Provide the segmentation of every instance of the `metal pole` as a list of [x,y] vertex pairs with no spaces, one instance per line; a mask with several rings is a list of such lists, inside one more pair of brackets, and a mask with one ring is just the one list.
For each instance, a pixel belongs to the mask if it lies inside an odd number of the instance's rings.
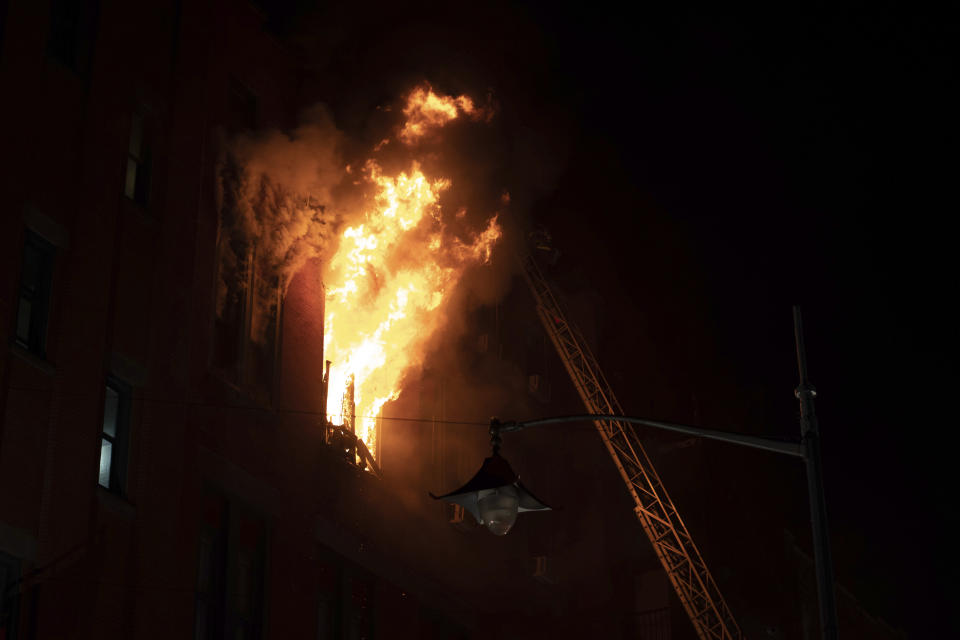
[[530,427],[548,424],[575,422],[612,421],[635,424],[720,441],[726,442],[789,455],[804,458],[803,448],[801,444],[779,440],[680,424],[655,421],[637,417],[614,414],[577,414],[572,415],[525,421],[521,422],[513,421],[498,423],[501,431],[506,432],[518,431]]
[[798,306],[793,306],[793,312],[796,347],[800,383],[794,392],[800,403],[801,436],[804,449],[809,497],[822,638],[826,640],[838,640],[838,631],[832,558],[830,550],[828,524],[824,496],[818,425],[814,408],[815,390],[808,378],[801,314]]

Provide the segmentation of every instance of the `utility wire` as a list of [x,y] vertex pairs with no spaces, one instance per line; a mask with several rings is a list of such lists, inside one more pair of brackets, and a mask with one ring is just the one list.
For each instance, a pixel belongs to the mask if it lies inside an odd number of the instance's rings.
[[[333,417],[342,417],[343,414],[329,414],[318,411],[274,408],[252,405],[235,404],[153,398],[145,396],[133,397],[134,400],[141,400],[146,403],[176,405],[214,409],[253,411],[275,414],[290,414],[312,416],[320,418]],[[381,416],[372,416],[358,415],[354,418],[365,419],[375,419],[393,421],[420,422],[426,422],[438,424],[444,424],[489,427],[489,421],[447,420],[417,417]],[[19,391],[46,392],[49,390],[40,388],[10,386],[9,389]],[[64,397],[70,397],[77,398],[82,396],[74,394],[64,394]]]
[[[322,419],[328,417],[342,417],[344,414],[329,414],[317,411],[274,408],[252,405],[204,402],[198,401],[164,399],[141,396],[133,398],[148,403],[174,405],[220,410],[255,411],[272,414],[288,414],[310,416]],[[451,420],[421,417],[387,416],[378,416],[356,415],[356,419],[375,419],[387,421],[428,423],[450,425],[489,427],[491,421]],[[617,419],[623,416],[578,415],[576,416],[566,416],[561,419],[550,419],[551,422],[581,422],[582,426],[565,425],[566,429],[595,431],[592,420],[597,419]],[[532,425],[543,421],[537,419],[503,422],[504,426],[515,424]],[[10,390],[44,392],[49,390],[40,388],[9,386]],[[777,436],[764,436],[768,439],[786,442],[796,442],[796,438]],[[81,397],[75,393],[64,397]],[[503,431],[514,431],[508,427]]]

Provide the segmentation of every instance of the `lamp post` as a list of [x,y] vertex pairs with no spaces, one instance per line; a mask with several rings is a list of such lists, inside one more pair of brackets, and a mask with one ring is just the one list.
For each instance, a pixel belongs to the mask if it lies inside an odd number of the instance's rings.
[[826,640],[837,640],[838,634],[833,572],[823,488],[821,463],[819,452],[819,432],[813,402],[816,393],[807,376],[805,348],[799,306],[793,308],[795,336],[800,382],[795,392],[801,407],[801,441],[797,442],[727,432],[630,416],[602,414],[582,414],[523,421],[501,421],[495,418],[491,419],[490,430],[493,452],[472,479],[459,489],[440,496],[430,493],[431,497],[459,504],[496,535],[505,535],[512,527],[519,512],[551,509],[523,486],[507,461],[500,456],[501,433],[516,431],[534,426],[572,422],[615,420],[678,433],[731,443],[802,458],[806,465],[822,636]]

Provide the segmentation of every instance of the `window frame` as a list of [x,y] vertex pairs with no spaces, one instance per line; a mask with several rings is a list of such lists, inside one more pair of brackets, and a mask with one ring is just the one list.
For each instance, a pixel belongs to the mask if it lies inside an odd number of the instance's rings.
[[[97,484],[103,489],[122,497],[126,497],[129,454],[129,438],[132,408],[132,386],[113,375],[107,375],[104,386],[103,407],[101,414],[101,424],[98,441],[99,447]],[[108,389],[115,391],[118,395],[114,435],[108,435],[104,421],[106,417],[106,406]],[[103,461],[103,442],[109,442],[111,451],[108,475],[108,484],[104,485],[101,480]]]
[[5,578],[0,583],[0,631],[4,632],[4,637],[13,639],[18,637],[18,627],[20,608],[20,600],[19,593],[13,589],[21,580],[22,568],[22,560],[1,550],[0,551],[0,565],[3,569],[0,573],[0,577]]
[[[52,305],[53,282],[57,253],[56,246],[28,227],[25,231],[21,257],[17,304],[14,318],[13,343],[41,359],[46,359],[47,336]],[[26,273],[27,251],[35,251],[39,256],[36,278],[38,282],[31,292],[28,288],[24,280]],[[30,306],[27,327],[27,334],[24,338],[20,333],[21,316],[25,299]]]
[[84,78],[88,76],[91,67],[98,34],[100,6],[99,0],[51,0],[46,46],[47,56],[55,60],[65,68]]
[[[225,266],[224,253],[233,248],[221,214],[219,219],[218,238],[215,248],[215,266],[212,287],[213,307],[208,358],[209,366],[238,391],[264,406],[274,406],[277,395],[282,353],[284,296],[285,282],[279,278],[269,281],[263,287],[264,278],[257,268],[256,249],[251,246],[245,247],[235,271],[240,277],[234,281],[236,286],[226,283],[223,276]],[[268,328],[263,334],[264,344],[260,343],[254,336],[254,315],[262,312]],[[235,313],[229,318],[220,315],[217,310],[218,300],[222,295],[225,300],[236,300]],[[257,295],[260,289],[270,292],[268,297]]]
[[[151,200],[152,176],[152,132],[150,119],[145,108],[135,109],[131,114],[126,154],[126,163],[124,173],[123,194],[126,199],[145,209],[149,208]],[[131,185],[131,169],[133,170]]]
[[208,512],[200,524],[198,543],[198,559],[194,605],[194,637],[200,640],[224,637],[235,637],[238,632],[251,640],[258,640],[264,637],[269,588],[268,575],[269,550],[271,534],[268,520],[263,514],[232,497],[222,494],[215,489],[205,491],[204,510]]

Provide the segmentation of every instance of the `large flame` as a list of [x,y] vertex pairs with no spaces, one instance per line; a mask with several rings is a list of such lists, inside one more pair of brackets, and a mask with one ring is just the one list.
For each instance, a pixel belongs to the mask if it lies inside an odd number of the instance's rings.
[[[370,159],[363,168],[362,175],[376,193],[360,222],[343,230],[338,248],[328,264],[325,337],[325,356],[333,363],[329,379],[327,413],[334,425],[349,422],[344,400],[353,383],[356,434],[366,445],[373,456],[377,455],[377,418],[384,404],[399,397],[404,372],[420,362],[429,337],[442,326],[444,303],[468,266],[488,261],[493,245],[502,234],[495,215],[487,221],[485,229],[465,243],[446,233],[438,198],[451,183],[442,177],[428,177],[414,160],[408,170],[393,176],[386,175],[378,163]],[[428,87],[412,91],[403,112],[407,120],[397,134],[400,141],[410,145],[426,134],[463,114],[477,111],[469,97],[439,96]]]

